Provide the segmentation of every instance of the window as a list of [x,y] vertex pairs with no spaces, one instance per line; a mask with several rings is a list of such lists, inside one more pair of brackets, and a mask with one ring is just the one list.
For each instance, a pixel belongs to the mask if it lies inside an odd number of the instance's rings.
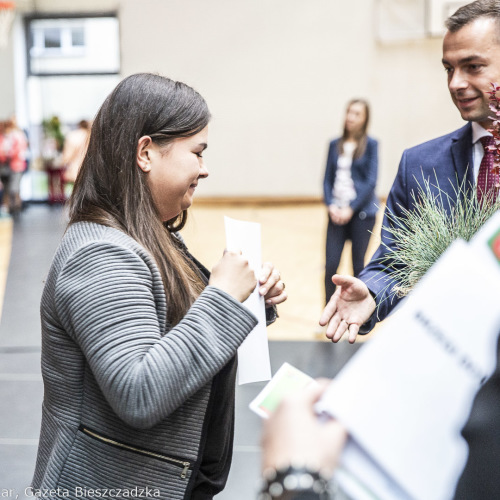
[[463,5],[471,0],[377,0],[375,14],[377,37],[380,42],[398,42],[435,36],[443,37],[444,29],[444,23],[445,19]]
[[61,49],[61,31],[58,29],[51,29],[49,28],[43,31],[44,48],[56,48]]
[[83,27],[81,28],[76,27],[71,30],[71,43],[73,47],[80,47],[85,45],[85,40],[84,31]]
[[30,53],[30,57],[65,57],[73,55],[80,56],[85,53],[85,24],[81,21],[47,20],[49,21],[39,21],[31,23],[30,30],[31,30],[30,37],[31,42]]
[[26,20],[26,29],[28,40],[28,66],[30,75],[43,76],[88,74],[119,74],[119,47],[118,20],[115,15],[86,16],[84,17],[48,17],[30,18]]

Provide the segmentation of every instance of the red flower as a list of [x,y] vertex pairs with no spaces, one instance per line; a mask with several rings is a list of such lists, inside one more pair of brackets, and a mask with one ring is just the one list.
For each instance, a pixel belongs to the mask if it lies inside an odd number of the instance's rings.
[[495,93],[500,90],[500,86],[495,83],[491,83],[491,91],[487,92],[490,96],[489,101],[490,99],[489,108],[495,115],[491,116],[492,122],[492,128],[487,130],[494,136],[494,146],[488,146],[487,149],[489,152],[494,153],[494,164],[491,170],[492,173],[496,175],[495,184],[496,189],[500,187],[500,119],[500,102]]

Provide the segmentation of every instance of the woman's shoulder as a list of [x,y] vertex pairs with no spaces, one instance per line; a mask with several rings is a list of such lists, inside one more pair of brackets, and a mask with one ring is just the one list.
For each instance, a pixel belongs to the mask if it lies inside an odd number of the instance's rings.
[[367,145],[375,146],[378,145],[378,140],[371,136],[367,136]]
[[100,224],[92,222],[77,222],[69,225],[59,247],[57,254],[62,260],[66,260],[73,255],[84,252],[99,253],[113,252],[117,250],[121,250],[127,253],[135,253],[142,257],[146,257],[147,253],[145,249],[134,239],[120,230]]
[[88,222],[71,223],[68,227],[58,248],[53,258],[47,279],[47,283],[57,283],[61,275],[71,276],[75,273],[80,276],[82,269],[96,269],[103,273],[108,272],[139,273],[144,276],[148,274],[157,275],[158,271],[154,260],[146,250],[135,240],[121,231],[104,225]]
[[102,224],[83,221],[70,224],[67,229],[63,239],[78,242],[84,244],[88,242],[96,242],[101,241],[107,243],[111,243],[131,245],[138,244],[133,238],[118,229]]

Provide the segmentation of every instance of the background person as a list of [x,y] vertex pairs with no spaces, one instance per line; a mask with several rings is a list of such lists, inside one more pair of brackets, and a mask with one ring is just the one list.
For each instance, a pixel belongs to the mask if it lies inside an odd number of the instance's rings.
[[[94,120],[89,145],[69,203],[70,222],[47,277],[41,303],[42,337],[42,371],[45,387],[40,442],[32,488],[65,489],[73,499],[76,487],[100,490],[107,488],[129,489],[150,487],[169,500],[210,499],[225,487],[232,455],[234,420],[234,387],[237,349],[258,321],[242,304],[256,286],[256,277],[241,254],[226,252],[210,273],[188,251],[177,233],[183,226],[198,183],[209,175],[202,155],[207,146],[209,111],[203,98],[189,86],[154,74],[135,74],[123,80],[107,98]],[[260,273],[260,293],[265,296],[269,322],[276,318],[274,306],[287,298],[278,270],[267,262]]]
[[64,182],[73,184],[75,180],[84,158],[90,134],[90,123],[86,120],[81,120],[78,124],[77,128],[67,133],[64,139],[64,144],[62,154],[62,162],[64,166]]
[[327,230],[325,276],[325,295],[327,303],[335,291],[335,285],[330,278],[336,273],[346,240],[352,240],[352,260],[354,276],[358,275],[364,267],[365,256],[374,224],[377,210],[377,201],[375,192],[378,164],[378,142],[367,135],[369,120],[369,107],[367,101],[360,99],[353,99],[348,103],[344,123],[343,135],[330,143],[323,185],[324,193],[324,201],[327,206],[329,216]]
[[330,381],[322,378],[317,384],[309,384],[305,389],[285,398],[268,420],[264,420],[261,442],[262,454],[261,459],[264,484],[258,500],[332,500],[333,494],[331,480],[347,437],[347,433],[344,427],[334,419],[324,421],[320,420],[314,410],[314,406],[329,385]]
[[22,208],[22,201],[20,195],[20,189],[21,179],[27,168],[28,141],[25,133],[17,124],[15,117],[11,117],[5,124],[5,142],[7,146],[7,155],[10,172],[10,177],[8,183],[8,202],[9,212],[14,215],[20,212]]
[[[493,181],[487,184],[477,181],[487,179],[488,164],[483,142],[493,139],[487,130],[492,124],[489,96],[491,83],[500,82],[500,0],[477,0],[458,9],[446,22],[447,31],[444,38],[442,62],[447,74],[449,92],[463,119],[468,122],[464,127],[449,134],[404,151],[395,180],[388,197],[383,227],[391,227],[391,222],[387,217],[388,212],[401,220],[405,212],[414,210],[416,194],[424,179],[429,180],[431,188],[436,197],[445,198],[449,204],[453,204],[460,192],[460,186],[470,187],[469,194],[475,189],[479,195],[488,194],[490,201],[496,199],[498,192]],[[358,333],[368,333],[377,322],[385,318],[400,300],[393,291],[397,283],[389,276],[388,248],[395,248],[389,231],[382,230],[380,246],[358,279],[347,276],[333,276],[332,281],[339,287],[320,317],[320,325],[327,325],[326,336],[336,343],[347,333],[350,342],[355,342]]]

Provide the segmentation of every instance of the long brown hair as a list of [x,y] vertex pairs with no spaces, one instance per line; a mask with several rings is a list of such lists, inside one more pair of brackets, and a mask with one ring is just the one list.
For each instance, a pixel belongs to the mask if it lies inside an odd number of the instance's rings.
[[[353,154],[353,159],[358,159],[364,155],[366,149],[367,143],[367,132],[370,116],[370,110],[368,102],[363,99],[357,98],[349,101],[346,108],[346,115],[351,105],[359,103],[363,105],[365,110],[365,120],[361,129],[359,133],[355,137],[355,139],[357,144]],[[339,154],[343,153],[344,142],[349,138],[349,133],[346,127],[345,120],[344,125],[342,137],[338,140],[338,150]]]
[[194,266],[184,253],[177,239],[172,233],[183,228],[187,219],[187,211],[164,223],[153,201],[152,194],[147,182],[147,175],[137,166],[136,155],[139,138],[146,135],[160,146],[166,145],[178,138],[193,136],[205,128],[210,120],[210,114],[205,101],[195,90],[184,84],[157,75],[143,73],[133,75],[122,80],[101,106],[92,125],[88,149],[75,183],[73,192],[69,201],[70,224],[82,221],[92,222],[119,229],[140,243],[153,256],[162,276],[168,307],[168,320],[171,325],[177,324],[203,289],[205,284]]

